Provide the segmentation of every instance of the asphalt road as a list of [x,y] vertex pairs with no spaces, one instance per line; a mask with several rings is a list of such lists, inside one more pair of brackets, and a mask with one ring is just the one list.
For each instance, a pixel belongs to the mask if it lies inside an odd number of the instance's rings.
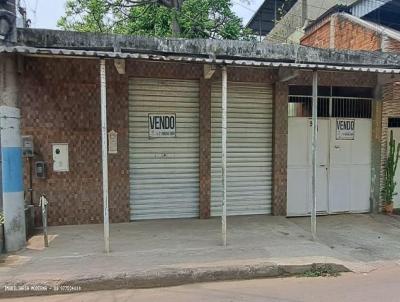
[[65,295],[41,297],[22,298],[2,300],[14,302],[18,301],[41,302],[45,301],[58,302],[71,302],[86,301],[90,302],[129,301],[147,302],[160,301],[166,302],[209,301],[264,301],[294,302],[305,301],[309,302],[318,301],[349,301],[353,302],[358,301],[366,302],[371,301],[400,301],[399,291],[400,267],[397,263],[366,274],[358,274],[348,273],[338,277],[333,277],[270,279],[264,279],[244,281],[207,283],[187,285],[175,287],[137,290],[103,291]]

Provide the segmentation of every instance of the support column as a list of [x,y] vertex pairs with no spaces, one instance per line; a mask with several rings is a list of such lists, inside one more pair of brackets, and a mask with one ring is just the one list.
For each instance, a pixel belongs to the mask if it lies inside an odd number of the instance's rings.
[[318,122],[317,118],[318,108],[318,72],[313,70],[312,97],[312,149],[311,147],[312,153],[312,200],[311,223],[311,231],[313,240],[316,240],[316,221],[317,205],[316,186],[316,182],[317,164],[316,160],[317,152],[317,142]]
[[103,220],[104,232],[104,240],[105,252],[110,253],[109,231],[109,207],[108,184],[108,163],[107,124],[107,111],[106,88],[106,67],[105,60],[101,58],[100,63],[100,68],[101,100],[101,127],[102,149],[102,170],[103,184],[102,182],[103,190],[103,212],[104,216]]
[[22,148],[22,143],[20,131],[20,110],[18,107],[18,79],[16,57],[12,55],[2,55],[0,58],[0,128],[1,164],[1,186],[2,206],[5,219],[4,226],[6,251],[11,252],[16,251],[25,246],[26,239],[23,178]]
[[272,205],[272,214],[276,216],[286,216],[287,212],[287,163],[288,141],[288,85],[284,82],[276,82],[274,89],[274,102],[273,125],[273,182]]
[[199,213],[200,219],[206,219],[210,217],[211,201],[211,80],[202,78],[200,80],[200,100],[199,109],[200,113],[199,120],[199,146],[200,144],[199,157]]
[[386,121],[384,125],[382,116],[384,103],[387,101],[384,97],[384,84],[379,81],[380,77],[381,76],[377,75],[377,84],[375,88],[375,94],[374,99],[372,103],[372,126],[371,149],[371,184],[370,211],[375,214],[379,213],[380,208],[381,186],[381,181],[383,177],[383,170],[380,170],[385,166],[381,166],[382,162],[382,153],[383,149],[383,144],[387,145],[387,141],[383,139],[382,128],[385,124],[387,128],[387,116],[385,116]]
[[226,223],[227,207],[226,203],[227,191],[227,186],[226,188],[227,180],[226,170],[227,164],[227,148],[226,144],[227,140],[227,69],[225,65],[222,69],[222,123],[221,127],[222,137],[222,154],[221,158],[222,164],[222,192],[223,196],[222,201],[222,215],[221,219],[222,223],[222,241],[224,247],[227,243],[227,238],[226,231],[227,228]]

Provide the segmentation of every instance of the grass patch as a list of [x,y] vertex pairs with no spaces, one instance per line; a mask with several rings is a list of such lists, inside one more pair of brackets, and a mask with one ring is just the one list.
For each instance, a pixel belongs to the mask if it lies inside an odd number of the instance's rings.
[[336,277],[340,276],[340,273],[334,270],[331,265],[323,265],[321,266],[313,265],[311,269],[304,272],[303,274],[299,275],[299,277]]

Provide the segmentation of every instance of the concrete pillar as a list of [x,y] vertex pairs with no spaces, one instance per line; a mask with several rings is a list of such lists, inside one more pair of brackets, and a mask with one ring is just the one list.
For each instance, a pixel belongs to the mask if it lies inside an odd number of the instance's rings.
[[199,174],[200,178],[199,191],[199,210],[201,219],[206,219],[210,217],[211,201],[211,80],[200,78],[200,101],[199,108],[200,112],[199,125],[199,138],[200,142],[199,159]]
[[274,89],[274,120],[273,125],[274,129],[273,136],[273,191],[272,214],[276,216],[286,216],[287,212],[287,161],[288,139],[288,87],[287,83],[281,82],[276,82]]
[[381,143],[385,141],[382,138],[382,129],[383,125],[382,120],[382,112],[384,99],[383,96],[383,86],[379,81],[379,75],[378,78],[377,85],[375,89],[375,97],[372,103],[372,127],[371,150],[371,188],[370,203],[371,201],[370,209],[372,213],[378,213],[379,211],[381,192],[381,185],[383,174],[381,169],[382,159],[381,157],[382,147]]
[[18,107],[18,79],[16,57],[13,55],[2,55],[0,58],[0,127],[1,181],[1,191],[3,207],[3,211],[5,218],[5,222],[4,226],[6,250],[9,252],[17,250],[25,246],[26,239],[24,201],[23,178],[23,171],[21,142],[20,125],[20,111]]

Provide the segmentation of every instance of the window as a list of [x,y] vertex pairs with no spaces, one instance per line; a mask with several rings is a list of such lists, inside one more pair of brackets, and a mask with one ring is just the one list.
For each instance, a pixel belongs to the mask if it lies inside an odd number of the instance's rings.
[[[334,117],[357,118],[371,118],[372,110],[372,104],[373,92],[372,88],[356,87],[338,87],[318,86],[318,117]],[[305,86],[289,85],[288,116],[293,117],[312,117],[312,86]]]
[[388,118],[388,127],[391,128],[400,128],[400,117],[392,117]]
[[[289,116],[300,117],[312,117],[312,97],[308,96],[289,96],[289,105],[288,103]],[[318,100],[318,107],[317,109],[319,117],[329,117],[329,98],[319,97]]]

